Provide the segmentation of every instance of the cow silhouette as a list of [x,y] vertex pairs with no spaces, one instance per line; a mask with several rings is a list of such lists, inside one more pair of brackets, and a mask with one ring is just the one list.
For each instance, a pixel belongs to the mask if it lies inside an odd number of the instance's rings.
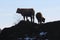
[[31,22],[34,22],[34,15],[35,13],[33,8],[17,8],[17,12],[15,13],[18,13],[22,15],[25,21],[25,17],[27,21],[28,17],[32,18],[31,19]]
[[38,21],[38,24],[42,24],[42,22],[45,22],[45,18],[42,16],[41,12],[37,12],[36,17]]

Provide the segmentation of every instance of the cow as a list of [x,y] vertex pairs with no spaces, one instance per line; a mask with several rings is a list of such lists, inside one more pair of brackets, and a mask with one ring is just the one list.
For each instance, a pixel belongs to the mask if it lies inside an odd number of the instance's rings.
[[42,16],[41,12],[37,12],[36,17],[38,21],[38,24],[42,24],[42,22],[45,22],[45,18]]
[[33,8],[17,8],[16,14],[17,13],[18,13],[22,15],[25,21],[25,17],[27,21],[28,17],[32,18],[31,19],[31,22],[34,22],[34,15],[35,13]]

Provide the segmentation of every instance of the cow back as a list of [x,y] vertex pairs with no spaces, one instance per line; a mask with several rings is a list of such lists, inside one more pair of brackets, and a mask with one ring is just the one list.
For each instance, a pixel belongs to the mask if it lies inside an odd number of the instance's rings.
[[22,14],[22,16],[30,16],[34,15],[34,10],[31,8],[18,8],[17,11],[17,13]]

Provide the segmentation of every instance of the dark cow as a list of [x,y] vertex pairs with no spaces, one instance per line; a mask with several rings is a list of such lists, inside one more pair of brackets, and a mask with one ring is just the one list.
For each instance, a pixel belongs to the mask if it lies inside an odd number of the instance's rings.
[[42,24],[40,23],[45,22],[45,18],[42,16],[41,12],[38,12],[36,15],[37,21],[38,19],[38,24]]
[[33,9],[34,8],[18,8],[17,11],[17,13],[21,14],[23,17],[25,21],[25,16],[27,20],[28,16],[29,17],[31,18],[31,22],[34,22],[34,13],[35,13]]

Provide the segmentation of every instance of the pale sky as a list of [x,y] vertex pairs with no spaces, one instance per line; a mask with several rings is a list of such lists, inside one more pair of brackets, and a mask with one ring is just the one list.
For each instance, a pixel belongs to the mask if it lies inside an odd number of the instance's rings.
[[[37,12],[41,12],[44,17],[46,18],[46,22],[48,22],[60,20],[60,0],[0,0],[0,28],[2,29],[6,27],[9,27],[19,22],[19,20],[22,20],[23,18],[21,15],[16,13],[17,8],[33,8],[35,11],[35,15]],[[36,17],[35,19],[36,24],[37,22]]]

